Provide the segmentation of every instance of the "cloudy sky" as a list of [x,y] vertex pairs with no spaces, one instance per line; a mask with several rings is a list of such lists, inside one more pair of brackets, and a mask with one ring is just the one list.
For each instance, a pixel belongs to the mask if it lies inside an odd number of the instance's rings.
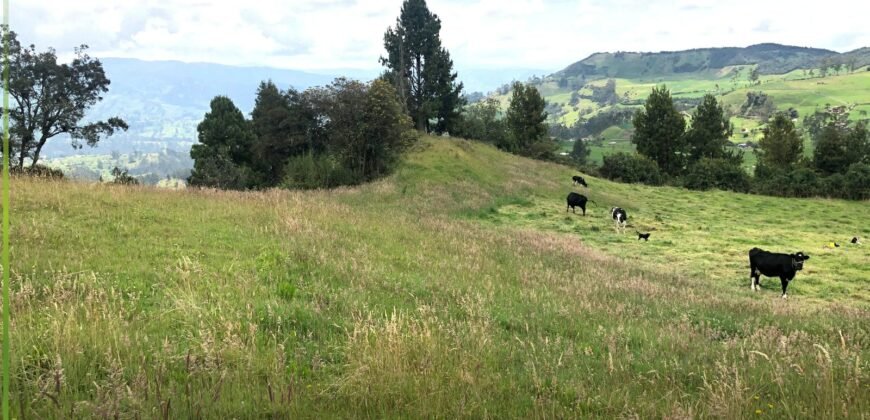
[[[596,51],[659,51],[715,46],[744,46],[764,41],[825,48],[842,51],[870,45],[870,1],[838,2],[759,0],[669,0],[428,0],[429,8],[442,19],[442,38],[459,68],[499,69],[504,68],[527,68],[557,70]],[[378,69],[384,30],[395,23],[403,0],[11,0],[10,22],[22,41],[36,44],[40,49],[51,45],[63,54],[82,42],[91,45],[91,54],[100,57],[128,57],[152,60],[167,59],[302,69]]]

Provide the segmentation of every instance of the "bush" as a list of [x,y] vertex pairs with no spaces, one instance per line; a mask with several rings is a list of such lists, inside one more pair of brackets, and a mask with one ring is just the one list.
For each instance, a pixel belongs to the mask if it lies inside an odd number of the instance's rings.
[[281,187],[295,189],[333,188],[342,185],[348,185],[357,183],[351,170],[344,167],[329,155],[323,154],[316,155],[311,153],[293,157],[285,165],[285,176]]
[[738,163],[723,159],[715,159],[703,158],[692,165],[684,179],[685,188],[699,190],[715,189],[743,192],[748,192],[750,189],[750,177],[746,172]]
[[844,197],[857,200],[864,200],[870,198],[870,165],[861,163],[856,163],[851,165],[850,165],[845,176],[844,191]]
[[16,166],[10,166],[10,174],[15,175],[20,175],[50,179],[64,179],[64,173],[59,169],[52,168],[42,165],[37,164],[37,165],[30,167],[19,168]]
[[642,183],[650,185],[661,185],[664,181],[662,174],[657,164],[649,158],[636,154],[632,154],[620,152],[603,158],[603,164],[600,170],[601,175],[609,179],[627,183]]
[[138,185],[139,181],[134,177],[128,174],[128,172],[126,169],[122,171],[118,167],[114,167],[111,172],[111,174],[114,178],[112,182],[113,184],[122,185]]
[[789,171],[761,166],[757,166],[755,179],[753,185],[753,192],[765,195],[769,195],[785,197],[811,197],[819,194],[825,184],[818,174],[811,169],[806,167],[799,168]]
[[831,198],[837,198],[846,197],[846,180],[843,174],[836,173],[824,178],[820,180],[820,195]]

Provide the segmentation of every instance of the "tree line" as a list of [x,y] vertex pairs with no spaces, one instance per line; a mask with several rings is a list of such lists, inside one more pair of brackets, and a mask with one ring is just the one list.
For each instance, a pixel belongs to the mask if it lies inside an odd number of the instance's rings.
[[723,108],[712,95],[706,95],[692,115],[690,126],[676,108],[667,88],[662,86],[653,89],[643,108],[637,111],[632,120],[635,132],[631,142],[636,146],[637,154],[621,153],[604,157],[600,174],[608,178],[625,182],[638,182],[656,185],[669,184],[704,190],[712,188],[770,195],[798,197],[822,196],[855,199],[870,199],[870,138],[864,121],[850,124],[847,118],[833,118],[817,129],[812,137],[815,147],[811,157],[805,157],[803,137],[787,112],[776,112],[763,131],[763,136],[755,150],[757,163],[752,176],[741,167],[743,153],[728,146],[733,129]]

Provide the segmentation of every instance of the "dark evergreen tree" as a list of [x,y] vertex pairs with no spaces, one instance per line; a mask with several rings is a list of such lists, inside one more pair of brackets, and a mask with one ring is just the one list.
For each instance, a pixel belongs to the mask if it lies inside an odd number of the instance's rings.
[[553,159],[557,144],[548,138],[548,129],[546,123],[547,113],[545,109],[546,104],[536,88],[530,85],[525,85],[519,82],[515,82],[506,120],[509,132],[509,139],[504,148],[510,152],[538,159]]
[[[384,76],[393,84],[418,130],[425,131],[432,129],[438,132],[451,131],[457,122],[459,113],[464,101],[461,96],[462,84],[456,82],[457,74],[452,70],[453,64],[446,49],[441,46],[440,34],[441,24],[440,19],[428,9],[425,0],[404,0],[395,28],[388,28],[384,36],[384,43],[387,55],[379,60],[389,69]],[[436,121],[434,128],[430,126],[430,121],[433,117]]]
[[763,137],[759,142],[758,147],[755,151],[758,162],[756,176],[760,173],[758,168],[765,168],[787,170],[791,170],[801,157],[803,153],[803,141],[790,118],[784,114],[778,112],[763,131]]
[[706,94],[693,114],[691,127],[686,133],[686,138],[689,151],[689,161],[694,162],[704,158],[717,159],[730,158],[734,160],[742,160],[742,155],[729,153],[726,147],[729,143],[729,138],[733,132],[733,128],[725,114],[724,110],[718,103],[713,95]]
[[252,168],[258,172],[265,186],[275,186],[284,178],[283,170],[289,157],[305,153],[309,148],[308,130],[311,121],[306,114],[300,93],[291,88],[283,93],[270,81],[260,83],[251,117],[252,128],[256,138],[252,146],[253,162]]
[[206,113],[204,119],[197,127],[199,143],[192,146],[190,154],[194,161],[194,167],[188,180],[189,184],[195,186],[205,186],[228,189],[246,189],[256,184],[250,166],[252,159],[251,147],[255,138],[249,122],[228,97],[218,96],[211,101],[210,111]]
[[573,161],[579,165],[584,165],[590,153],[590,151],[587,145],[582,139],[578,138],[574,142],[570,155]]
[[682,171],[684,166],[686,149],[685,132],[686,123],[681,114],[675,107],[669,92],[666,87],[662,86],[653,89],[645,104],[643,109],[637,111],[633,119],[635,131],[631,141],[637,146],[638,153],[648,157],[657,163],[661,170],[667,174],[676,175]]
[[859,123],[853,128],[840,128],[833,124],[829,125],[822,129],[815,148],[813,161],[817,169],[826,174],[845,173],[852,164],[859,163],[870,163],[870,143],[868,143],[868,133],[866,127],[863,123]]

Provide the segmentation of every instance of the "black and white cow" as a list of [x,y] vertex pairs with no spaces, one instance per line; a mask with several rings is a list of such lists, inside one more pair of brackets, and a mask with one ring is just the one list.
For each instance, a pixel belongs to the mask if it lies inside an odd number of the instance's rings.
[[580,207],[585,217],[586,205],[587,201],[589,201],[586,196],[579,194],[575,192],[570,192],[566,198],[567,205],[566,212],[570,209],[576,214],[574,207]]
[[786,290],[789,282],[793,279],[798,271],[802,270],[804,261],[809,259],[809,256],[799,252],[793,254],[775,253],[762,250],[757,247],[749,250],[751,290],[760,290],[760,276],[764,275],[768,277],[779,277],[781,281],[783,299],[787,298]]
[[623,233],[624,233],[627,222],[627,214],[625,210],[621,208],[617,207],[613,207],[611,210],[611,216],[615,223],[615,228],[618,233],[621,226]]
[[572,183],[573,185],[577,185],[578,184],[588,188],[588,186],[585,181],[583,177],[574,175],[572,178],[573,182]]

